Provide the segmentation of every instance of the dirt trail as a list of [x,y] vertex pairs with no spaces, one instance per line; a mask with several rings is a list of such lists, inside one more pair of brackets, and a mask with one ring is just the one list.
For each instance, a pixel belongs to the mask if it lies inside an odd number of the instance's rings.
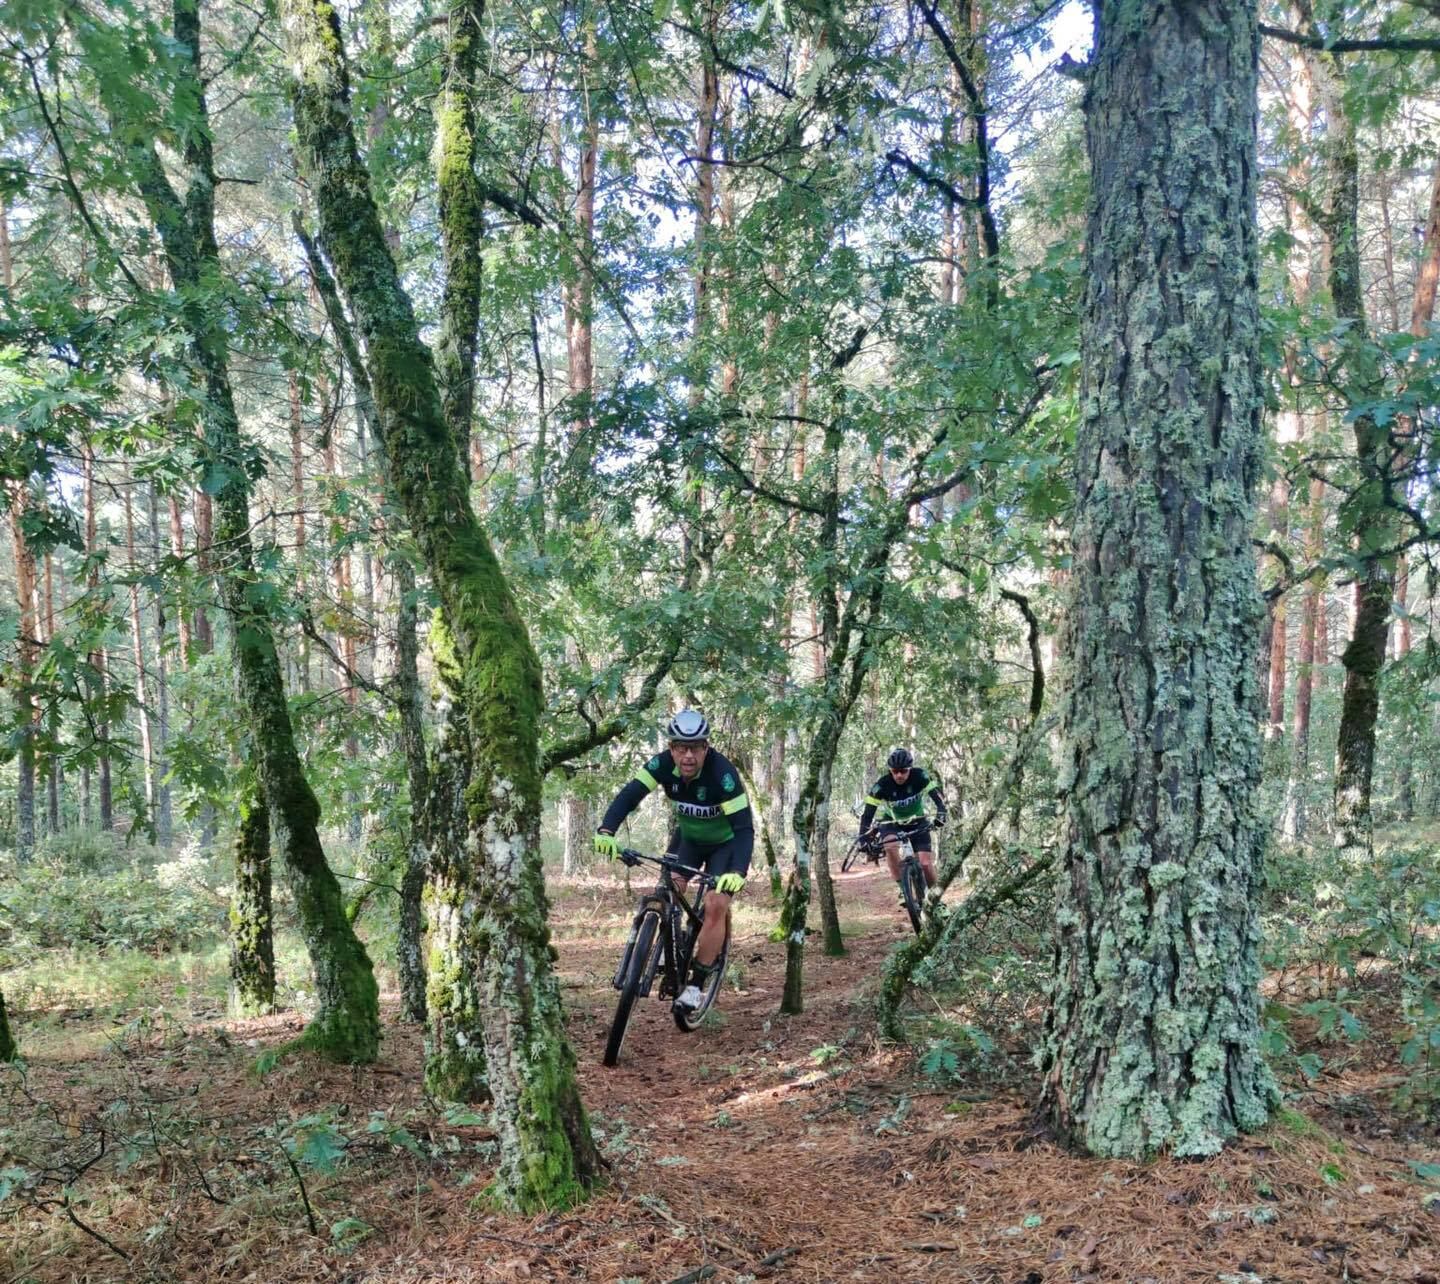
[[[257,1082],[255,1049],[282,1041],[296,1026],[286,1019],[198,1026],[157,1059],[137,1055],[125,1064],[135,1077],[184,1097],[209,1124],[225,1173],[252,1172],[250,1194],[236,1177],[218,1206],[175,1171],[133,1174],[125,1194],[102,1194],[86,1211],[116,1239],[137,1246],[130,1269],[54,1217],[29,1223],[36,1238],[17,1276],[0,1253],[0,1280],[327,1280],[358,1284],[501,1284],[508,1281],[975,1281],[981,1284],[1048,1284],[1052,1281],[1404,1281],[1440,1284],[1440,1207],[1428,1209],[1405,1161],[1434,1155],[1379,1125],[1351,1138],[1275,1127],[1209,1163],[1128,1164],[1074,1159],[1035,1134],[1028,1115],[1029,1071],[1009,1083],[938,1087],[916,1071],[912,1054],[875,1045],[864,986],[906,928],[888,879],[871,871],[838,880],[849,956],[808,955],[804,1015],[778,1017],[785,949],[765,936],[773,914],[758,905],[739,917],[733,957],[742,987],[723,990],[719,1018],[691,1036],[675,1030],[666,1005],[653,998],[639,1005],[618,1068],[598,1064],[615,997],[608,984],[633,902],[607,880],[556,884],[553,921],[585,1099],[613,1170],[610,1188],[574,1212],[519,1220],[480,1210],[486,1129],[426,1102],[419,1090],[420,1034],[391,1024],[378,1066],[350,1072],[291,1057]],[[357,1146],[333,1177],[309,1183],[321,1234],[312,1236],[285,1173],[259,1169],[263,1125],[328,1107],[354,1122],[385,1108],[428,1148],[425,1156]],[[119,1090],[104,1053],[85,1063],[36,1060],[34,1088],[79,1110]],[[373,1228],[353,1252],[337,1252],[323,1232],[344,1216]],[[146,1226],[169,1225],[145,1243]]]

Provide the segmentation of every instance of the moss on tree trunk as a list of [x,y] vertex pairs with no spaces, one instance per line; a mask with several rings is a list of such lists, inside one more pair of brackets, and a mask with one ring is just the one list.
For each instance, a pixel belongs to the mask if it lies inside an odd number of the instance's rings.
[[258,1016],[273,1010],[275,995],[275,969],[273,945],[272,884],[269,813],[258,785],[248,808],[244,811],[235,841],[235,901],[231,910],[230,1003],[232,1012],[240,1016]]
[[1093,186],[1086,242],[1089,284],[1085,310],[1071,608],[1066,649],[1069,677],[1060,768],[1066,794],[1063,860],[1057,879],[1056,962],[1042,1055],[1044,1107],[1063,1138],[1100,1155],[1211,1154],[1237,1131],[1261,1127],[1277,1094],[1260,1054],[1258,897],[1264,836],[1256,800],[1260,770],[1255,657],[1260,611],[1250,544],[1261,439],[1255,207],[1256,7],[1233,0],[1103,0],[1089,77],[1087,131]]
[[191,175],[184,201],[174,189],[152,143],[141,139],[130,149],[134,181],[161,239],[169,274],[182,296],[182,313],[190,331],[190,356],[205,392],[204,441],[208,479],[216,484],[212,568],[230,621],[241,702],[247,713],[255,764],[294,893],[301,931],[313,964],[317,1012],[300,1041],[327,1057],[350,1064],[374,1061],[379,1045],[378,993],[370,962],[345,915],[338,882],[327,864],[319,835],[320,809],[298,756],[265,596],[259,591],[250,533],[249,476],[253,461],[243,442],[229,377],[225,314],[206,302],[225,273],[214,234],[215,175],[200,67],[200,20],[197,0],[174,0],[175,41],[184,51],[177,90],[192,100],[201,122],[186,135],[185,159]]
[[542,701],[539,662],[495,554],[473,511],[453,432],[445,418],[431,360],[391,257],[354,138],[340,29],[334,9],[322,0],[281,0],[292,68],[298,151],[311,180],[320,216],[321,238],[367,341],[372,383],[389,470],[433,580],[446,644],[440,669],[457,738],[446,740],[464,760],[468,871],[461,953],[465,991],[479,996],[488,1084],[501,1148],[493,1195],[506,1206],[522,1209],[563,1206],[580,1200],[599,1175],[599,1161],[578,1092],[573,1054],[565,1038],[559,988],[554,974],[539,848],[541,788],[537,734]]

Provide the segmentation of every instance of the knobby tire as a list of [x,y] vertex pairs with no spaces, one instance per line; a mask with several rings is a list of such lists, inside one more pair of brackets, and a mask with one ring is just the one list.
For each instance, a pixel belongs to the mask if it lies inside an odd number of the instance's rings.
[[652,910],[644,915],[631,951],[629,963],[608,1035],[602,1064],[608,1067],[617,1065],[634,1005],[641,992],[647,967],[656,943],[660,922],[658,913]]
[[921,933],[923,918],[923,908],[927,887],[923,870],[917,859],[911,858],[904,863],[901,873],[902,897],[914,931],[917,935]]

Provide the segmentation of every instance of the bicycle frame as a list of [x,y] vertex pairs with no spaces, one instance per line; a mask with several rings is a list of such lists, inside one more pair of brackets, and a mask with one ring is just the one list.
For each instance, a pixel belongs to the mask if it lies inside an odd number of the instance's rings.
[[612,983],[613,988],[620,989],[628,972],[634,945],[646,914],[654,910],[661,918],[660,948],[654,951],[647,965],[639,997],[649,997],[657,970],[663,966],[666,971],[661,993],[678,994],[690,960],[690,952],[703,920],[696,908],[699,896],[693,904],[673,882],[673,875],[678,873],[686,878],[699,877],[701,881],[701,896],[713,881],[702,871],[667,858],[653,858],[632,849],[625,849],[624,856],[659,864],[662,870],[655,889],[643,896],[632,922],[632,928]]

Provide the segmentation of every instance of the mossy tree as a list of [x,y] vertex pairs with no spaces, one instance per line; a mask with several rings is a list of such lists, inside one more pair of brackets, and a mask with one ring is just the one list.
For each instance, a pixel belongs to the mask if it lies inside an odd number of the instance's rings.
[[[176,142],[189,179],[183,197],[172,184],[155,142],[155,121],[135,118],[131,99],[120,97],[109,107],[116,137],[125,144],[130,174],[159,237],[188,337],[187,357],[204,398],[198,410],[203,424],[207,487],[214,495],[213,569],[230,623],[241,700],[248,716],[253,762],[293,887],[301,929],[313,965],[318,1009],[301,1042],[333,1059],[356,1064],[375,1060],[379,1043],[378,993],[370,961],[345,915],[339,885],[326,860],[319,833],[320,809],[297,752],[274,635],[256,570],[249,507],[250,477],[257,463],[243,442],[229,371],[227,313],[212,301],[227,276],[215,235],[215,162],[201,67],[201,30],[198,0],[175,0],[172,11],[175,48],[172,91],[187,123]],[[247,923],[242,930],[251,935],[269,928]]]
[[17,1059],[19,1054],[17,1045],[12,1032],[4,1000],[3,992],[0,992],[0,1062],[9,1062]]
[[1082,380],[1061,774],[1066,793],[1063,858],[1057,881],[1056,962],[1042,1054],[1044,1107],[1060,1135],[1093,1154],[1211,1154],[1230,1136],[1265,1123],[1276,1091],[1260,1053],[1258,917],[1264,831],[1256,797],[1260,774],[1255,657],[1261,616],[1250,543],[1261,443],[1256,201],[1257,8],[1243,0],[1102,0],[1087,87],[1086,125],[1093,186],[1086,237],[1087,289],[1082,338]]
[[[466,798],[473,772],[466,749],[468,709],[465,701],[446,700],[439,749],[423,816],[429,867],[428,910],[431,923],[426,1084],[431,1093],[451,1099],[477,1100],[489,1095],[479,975],[474,963],[473,886],[483,875],[472,856]],[[468,475],[481,290],[482,209],[475,169],[476,126],[475,79],[482,46],[483,0],[452,0],[448,7],[442,84],[435,108],[436,134],[434,152],[444,274],[435,357],[442,412],[460,469]],[[464,683],[443,627],[437,630],[437,661],[448,670],[443,680],[452,685]]]
[[235,841],[235,893],[231,912],[230,1007],[237,1016],[263,1015],[274,1008],[276,982],[273,935],[272,880],[269,808],[265,805],[263,789],[257,782],[242,811]]
[[299,153],[316,195],[323,246],[350,301],[367,346],[371,379],[388,466],[439,598],[436,653],[446,699],[453,705],[433,776],[431,803],[448,787],[451,815],[464,816],[468,862],[467,894],[455,903],[461,974],[453,978],[480,1005],[486,1069],[502,1151],[493,1194],[507,1206],[523,1209],[566,1205],[582,1198],[599,1174],[599,1160],[580,1099],[552,960],[539,847],[541,784],[537,736],[541,704],[540,669],[523,621],[490,543],[474,512],[456,438],[445,416],[435,370],[390,253],[355,139],[341,33],[334,9],[322,0],[283,0],[280,9],[295,79],[293,92]]

